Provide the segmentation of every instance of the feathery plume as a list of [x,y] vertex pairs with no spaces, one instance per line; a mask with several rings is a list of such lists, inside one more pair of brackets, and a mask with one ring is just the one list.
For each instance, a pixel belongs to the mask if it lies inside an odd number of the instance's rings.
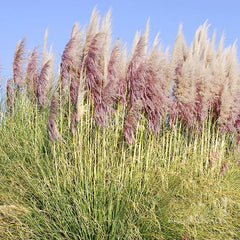
[[232,47],[227,49],[229,49],[227,56],[226,54],[226,58],[225,71],[226,73],[225,80],[221,98],[220,114],[219,117],[218,122],[223,130],[226,131],[234,131],[237,126],[236,124],[239,120],[239,116],[240,108],[239,106],[240,102],[240,91],[238,87],[240,82],[238,62],[237,55],[236,43],[234,43]]
[[210,65],[213,64],[216,57],[216,53],[217,54],[215,50],[215,43],[216,33],[216,29],[213,33],[211,41],[209,44],[208,49],[207,47],[206,58],[206,65]]
[[38,80],[39,74],[39,60],[38,47],[39,46],[35,47],[31,54],[30,54],[28,58],[28,62],[26,72],[26,83],[28,87],[28,91],[32,94],[35,95],[37,91]]
[[79,31],[79,27],[77,23],[75,23],[72,29],[72,32],[71,37],[68,43],[67,43],[61,59],[60,69],[62,88],[62,89],[65,94],[69,85],[69,82],[73,81],[72,91],[74,91],[75,87],[76,84],[77,86],[77,79],[78,70],[77,70],[81,60],[82,60],[83,40],[84,29],[80,33]]
[[[224,90],[224,86],[226,81],[225,77],[227,76],[226,70],[226,66],[227,56],[229,51],[229,47],[223,51],[219,51],[219,46],[215,61],[214,62],[209,69],[210,73],[208,76],[209,76],[209,85],[212,101],[211,99],[212,111],[213,116],[216,120],[219,117],[220,113],[221,101],[221,97]],[[223,36],[221,39],[223,40]]]
[[223,33],[221,36],[221,37],[217,51],[217,57],[218,57],[222,56],[223,52],[224,43],[224,39],[225,37]]
[[[87,54],[83,62],[85,66],[86,72],[86,87],[90,92],[94,100],[95,105],[102,102],[102,93],[103,89],[106,85],[108,80],[107,77],[107,70],[108,62],[110,57],[111,37],[111,24],[110,20],[111,12],[110,9],[102,21],[100,32],[96,33],[92,38],[93,30],[87,32],[87,35],[85,47],[85,51]],[[95,29],[91,25],[92,23],[99,22],[97,15],[94,9],[91,19],[89,27],[91,29]],[[90,37],[91,43],[88,43]]]
[[190,55],[183,64],[182,67],[181,72],[178,76],[177,85],[174,90],[174,95],[177,107],[178,114],[179,118],[180,118],[190,126],[191,126],[195,123],[196,123],[195,101],[196,91],[196,80],[194,75],[195,71],[196,63],[196,59],[192,56]]
[[112,101],[116,101],[116,99],[121,100],[123,104],[124,103],[126,102],[126,90],[127,86],[126,77],[126,49],[125,45],[121,50],[121,44],[122,46],[121,40],[117,40],[111,54],[110,60],[108,66],[108,83],[104,90],[105,95],[109,95],[112,100]]
[[23,67],[24,61],[24,57],[25,49],[24,51],[25,45],[25,37],[24,39],[18,42],[15,51],[13,65],[13,77],[14,81],[18,87],[23,87],[24,85],[24,72],[23,74],[24,65]]
[[80,116],[83,113],[79,113],[80,109],[80,105],[82,108],[85,94],[83,80],[82,76],[83,56],[84,42],[83,37],[85,33],[85,29],[79,31],[79,26],[76,22],[72,29],[71,37],[65,48],[64,52],[62,56],[61,69],[61,80],[63,92],[65,96],[66,92],[70,80],[70,95],[72,104],[74,109],[72,113],[71,129],[74,136],[76,132],[75,128],[76,122],[80,120]]
[[107,13],[103,18],[101,24],[100,32],[105,33],[104,38],[105,36],[104,42],[102,48],[102,56],[100,62],[100,66],[102,70],[104,81],[103,85],[104,87],[107,85],[108,81],[108,64],[110,59],[111,49],[111,44],[112,40],[111,35],[112,34],[111,27],[111,9],[109,9]]
[[111,55],[108,66],[108,83],[103,89],[101,97],[102,97],[102,101],[98,104],[96,104],[95,108],[94,115],[96,122],[100,125],[105,125],[108,119],[108,117],[114,110],[114,104],[115,104],[117,100],[125,101],[126,82],[125,79],[125,66],[126,60],[125,55],[126,53],[125,48],[121,50],[121,41],[117,40],[113,49],[111,53]]
[[132,58],[128,65],[126,76],[127,77],[128,87],[130,106],[134,105],[135,102],[140,100],[141,102],[143,99],[143,95],[145,86],[144,85],[145,83],[140,81],[140,79],[136,76],[137,70],[141,63],[146,60],[147,54],[148,33],[149,29],[149,23],[148,21],[145,32],[140,38],[135,48],[135,50]]
[[118,88],[119,90],[118,95],[119,99],[122,104],[126,104],[126,95],[127,87],[126,74],[127,56],[127,51],[126,46],[125,44],[121,52],[120,56],[119,65],[118,63],[120,74],[120,78],[118,82]]
[[71,101],[73,108],[71,127],[73,134],[75,134],[75,125],[77,118],[78,98],[85,94],[83,87],[82,89],[83,83],[82,72],[83,60],[83,56],[84,42],[83,38],[85,34],[85,29],[79,30],[79,26],[78,23],[75,23],[72,29],[71,36],[70,40],[68,42],[62,55],[60,67],[60,71],[61,89],[62,89],[61,94],[63,98],[63,103],[64,105],[67,95],[67,91],[70,86],[70,93]]
[[132,60],[136,47],[140,39],[140,33],[141,32],[137,31],[134,37],[134,38],[131,48],[130,53],[128,59],[128,64],[126,65],[130,65],[129,64]]
[[170,78],[173,79],[174,84],[173,91],[173,97],[174,95],[172,106],[170,110],[170,125],[173,125],[173,123],[177,117],[180,111],[180,109],[178,109],[179,104],[177,102],[178,89],[179,87],[182,71],[182,68],[183,64],[186,60],[188,55],[188,51],[186,41],[182,32],[182,25],[180,25],[178,31],[176,39],[173,48],[170,61],[170,68],[169,72]]
[[105,33],[98,33],[93,39],[91,44],[87,55],[85,59],[86,77],[86,88],[91,94],[96,104],[101,102],[101,95],[102,89],[104,85],[104,78],[102,70],[100,64],[102,53],[102,49],[105,39]]
[[48,95],[50,90],[52,86],[52,82],[53,64],[53,57],[51,56],[50,55],[47,61],[43,66],[40,73],[39,78],[37,89],[37,91],[38,101],[40,106],[44,106],[47,103],[48,99]]
[[145,78],[146,88],[144,98],[144,108],[148,118],[150,128],[153,132],[157,133],[159,130],[160,124],[165,113],[168,111],[172,104],[172,101],[170,97],[170,85],[168,69],[169,69],[168,56],[162,52],[160,46],[159,49],[157,43],[158,35],[153,44],[153,48],[149,54],[147,61],[144,65],[145,69]]
[[182,64],[182,62],[186,60],[188,52],[187,47],[186,41],[182,32],[182,25],[180,24],[177,35],[175,42],[173,46],[171,57],[171,60],[170,60],[172,67],[174,70],[174,72],[177,71],[177,67]]
[[210,42],[208,38],[208,30],[209,26],[206,21],[203,25],[198,28],[195,34],[194,39],[192,43],[189,48],[187,58],[179,64],[179,65],[175,70],[174,105],[177,110],[176,114],[186,122],[190,126],[194,124],[198,121],[204,120],[207,116],[213,102],[215,94],[211,90],[213,86],[213,81],[216,75],[216,53],[214,45],[215,43],[215,31]]
[[[129,101],[128,106],[130,115],[125,122],[125,135],[128,142],[132,142],[133,140],[132,134],[133,134],[136,118],[133,122],[133,117],[138,117],[137,110],[140,111],[142,110],[146,113],[149,123],[149,128],[155,133],[159,131],[160,124],[165,111],[167,110],[166,104],[168,99],[168,93],[164,89],[165,84],[160,82],[165,80],[160,78],[163,77],[161,69],[158,60],[153,59],[161,52],[157,50],[157,38],[154,43],[154,47],[149,56],[147,56],[147,41],[148,29],[149,27],[147,23],[146,31],[140,39],[135,49],[132,59],[128,65],[127,76],[129,97]],[[138,105],[137,109],[135,107],[136,103]],[[132,128],[129,124],[133,123]]]
[[94,8],[91,15],[89,24],[86,36],[86,38],[84,50],[84,58],[87,55],[91,44],[94,37],[99,31],[100,17],[96,7],[94,7]]
[[195,34],[194,39],[192,43],[189,48],[189,55],[196,56],[200,59],[198,60],[204,60],[202,61],[206,62],[207,52],[209,46],[208,31],[209,25],[207,25],[207,20],[205,23],[198,28]]

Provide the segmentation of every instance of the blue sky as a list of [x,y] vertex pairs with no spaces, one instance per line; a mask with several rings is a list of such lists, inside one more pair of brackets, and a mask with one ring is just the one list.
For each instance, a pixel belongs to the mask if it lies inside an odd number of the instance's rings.
[[49,27],[48,47],[52,45],[57,59],[56,64],[58,63],[65,46],[70,36],[71,29],[74,23],[78,21],[82,27],[88,23],[92,10],[96,4],[101,16],[105,14],[110,7],[112,10],[112,23],[113,39],[120,38],[126,43],[129,50],[136,31],[139,30],[144,31],[147,20],[150,18],[150,42],[159,31],[160,33],[160,40],[164,48],[173,46],[180,22],[183,24],[183,31],[189,45],[193,38],[197,28],[207,20],[210,25],[209,35],[217,28],[217,41],[219,40],[222,32],[225,32],[225,47],[231,44],[240,37],[240,1],[202,0],[197,1],[191,0],[180,1],[176,0],[149,0],[145,1],[129,0],[71,0],[42,0],[38,1],[30,0],[11,0],[5,1],[1,0],[0,17],[0,29],[1,33],[0,42],[0,60],[2,85],[4,86],[7,79],[11,77],[11,68],[15,47],[17,42],[25,36],[27,40],[27,49],[32,49],[37,45],[42,46],[45,30],[48,25]]

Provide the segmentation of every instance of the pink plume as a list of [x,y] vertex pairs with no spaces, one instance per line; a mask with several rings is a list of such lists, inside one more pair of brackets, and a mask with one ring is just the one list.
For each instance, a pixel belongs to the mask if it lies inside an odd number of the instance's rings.
[[38,81],[39,73],[39,61],[38,46],[34,48],[34,49],[30,55],[28,61],[28,63],[26,71],[26,82],[28,86],[29,91],[33,94],[36,94],[37,92]]
[[51,65],[51,60],[48,60],[43,66],[39,77],[37,89],[39,105],[41,106],[45,105],[48,100],[48,96],[49,90],[51,86],[50,81],[51,81],[50,77]]
[[24,71],[23,73],[24,65],[23,67],[24,62],[24,58],[25,38],[21,41],[19,41],[16,47],[14,56],[13,67],[13,77],[14,81],[18,87],[23,87],[24,85]]

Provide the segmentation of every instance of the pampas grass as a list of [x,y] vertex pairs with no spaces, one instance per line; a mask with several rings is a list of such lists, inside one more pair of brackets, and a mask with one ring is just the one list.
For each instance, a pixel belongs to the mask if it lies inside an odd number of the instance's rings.
[[53,75],[53,55],[46,49],[48,28],[45,33],[42,58],[40,59],[37,47],[29,54],[25,70],[25,39],[19,42],[16,47],[13,64],[13,76],[7,83],[7,112],[2,114],[0,122],[0,176],[0,220],[3,226],[0,230],[0,238],[5,239],[187,239],[237,239],[239,235],[240,200],[239,177],[240,83],[236,44],[225,48],[223,34],[216,49],[216,32],[209,38],[208,33],[209,26],[207,22],[198,28],[191,44],[187,45],[180,25],[172,51],[162,48],[157,34],[152,46],[148,45],[149,22],[144,33],[137,32],[128,56],[125,44],[119,39],[112,45],[111,10],[101,19],[96,7],[92,13],[88,27],[80,28],[76,22],[72,29],[71,35],[62,55],[58,75]]
[[25,43],[26,39],[24,37],[24,39],[18,42],[15,50],[13,64],[13,78],[16,85],[21,88],[24,84],[24,68],[23,64],[24,64]]
[[[149,23],[147,23],[145,32],[140,38],[138,37],[138,33],[136,33],[135,37],[132,48],[133,47],[131,59],[128,64],[127,69],[126,77],[128,86],[128,106],[129,112],[128,116],[126,120],[125,128],[124,132],[126,140],[130,143],[134,142],[133,131],[136,127],[136,122],[138,122],[138,111],[142,110],[143,106],[145,85],[144,71],[141,73],[141,64],[146,60],[147,56],[147,45],[148,39]],[[135,41],[139,38],[136,44]]]
[[25,77],[28,90],[29,93],[32,94],[33,98],[35,96],[37,96],[37,89],[39,78],[39,67],[40,63],[38,49],[39,48],[37,45],[31,53],[28,58],[28,62],[26,71],[26,75]]
[[238,87],[240,82],[239,79],[239,72],[237,56],[236,45],[234,44],[230,49],[229,47],[229,52],[226,57],[225,81],[221,97],[221,108],[218,122],[222,129],[222,130],[227,131],[234,131],[235,127],[235,123],[239,120],[239,106],[240,100],[239,89]]
[[[152,51],[151,50],[148,56],[147,51],[147,42],[149,23],[148,23],[144,34],[140,38],[136,46],[133,43],[133,48],[135,49],[127,70],[127,75],[129,99],[128,105],[130,115],[126,121],[126,130],[124,131],[126,139],[130,143],[133,141],[132,130],[136,128],[135,120],[133,120],[133,117],[137,117],[136,109],[139,111],[143,110],[149,122],[149,127],[153,133],[157,133],[159,132],[161,124],[165,114],[171,105],[169,88],[170,90],[170,83],[168,79],[168,66],[167,59],[165,56],[157,46],[157,37],[155,40]],[[137,104],[138,108],[131,110]],[[133,122],[133,126],[129,127],[131,122]],[[166,71],[162,70],[166,67]]]
[[99,32],[93,37],[90,45],[84,62],[86,70],[86,87],[88,91],[89,91],[94,102],[94,106],[95,112],[94,116],[99,125],[106,123],[106,116],[112,112],[109,102],[106,98],[106,96],[103,92],[109,81],[108,70],[109,70],[108,66],[110,58],[111,38],[111,26],[110,17],[111,13],[109,10],[105,17],[103,18]]
[[121,49],[121,40],[117,40],[111,54],[108,65],[108,70],[107,83],[105,87],[103,87],[101,98],[101,102],[96,104],[94,114],[96,120],[99,125],[103,125],[107,124],[108,118],[114,110],[114,105],[116,105],[118,100],[122,103],[126,103],[126,82],[125,75],[126,53],[126,48]]
[[53,56],[49,56],[49,59],[44,63],[40,73],[37,88],[37,93],[39,105],[42,106],[46,105],[46,104],[49,100],[49,94],[51,89],[53,85]]
[[[73,102],[76,102],[76,91],[74,87],[73,86],[78,85],[77,80],[78,68],[81,63],[82,58],[83,42],[82,36],[85,32],[79,32],[79,27],[77,23],[75,23],[72,29],[71,37],[69,41],[66,45],[64,52],[63,52],[60,66],[60,70],[62,89],[63,92],[66,92],[69,87],[69,86],[72,82],[72,91],[71,94]],[[75,91],[75,93],[73,93],[73,88]]]
[[[223,49],[224,36],[222,35],[218,48],[215,49],[216,31],[209,40],[208,36],[209,24],[206,22],[197,29],[192,43],[187,47],[181,24],[170,56],[167,49],[164,53],[158,43],[158,35],[154,41],[152,48],[148,50],[148,41],[149,21],[144,34],[136,33],[128,58],[126,56],[126,48],[122,46],[121,40],[117,40],[112,49],[111,24],[111,13],[110,9],[101,21],[98,11],[95,7],[92,13],[87,30],[80,30],[78,24],[74,24],[69,42],[67,43],[61,59],[58,87],[53,87],[53,62],[51,54],[48,54],[46,48],[48,28],[45,33],[41,69],[39,65],[38,51],[36,47],[29,56],[25,76],[23,71],[24,67],[25,38],[17,44],[13,64],[13,85],[8,84],[8,105],[13,105],[14,87],[23,88],[25,82],[31,95],[37,95],[39,105],[43,106],[50,102],[48,97],[53,96],[53,89],[58,89],[58,97],[54,100],[59,99],[59,107],[72,118],[68,121],[73,133],[77,123],[85,113],[85,103],[88,96],[92,105],[95,122],[100,126],[107,125],[118,104],[126,111],[127,133],[131,128],[134,133],[136,123],[130,128],[132,116],[139,117],[142,113],[147,118],[150,130],[155,133],[159,132],[165,117],[167,116],[169,125],[174,127],[174,121],[179,119],[190,128],[207,120],[210,113],[222,130],[234,132],[239,128],[239,92],[238,88],[239,74],[235,45]],[[128,120],[128,112],[132,114]],[[133,138],[125,136],[127,140]],[[55,114],[53,119],[58,120]]]

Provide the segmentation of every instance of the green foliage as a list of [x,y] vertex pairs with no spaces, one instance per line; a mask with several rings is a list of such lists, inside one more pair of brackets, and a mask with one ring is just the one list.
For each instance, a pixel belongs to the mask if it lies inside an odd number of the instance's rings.
[[237,164],[239,154],[236,148],[235,137],[229,133],[222,134],[211,121],[191,129],[184,126],[181,122],[177,121],[174,128],[162,124],[159,135],[154,135],[148,130],[146,118],[139,121],[136,132],[136,142],[130,146],[125,142],[123,133],[125,110],[119,108],[116,115],[112,118],[108,127],[100,127],[96,125],[91,107],[87,106],[87,110],[76,126],[76,135],[72,137],[68,116],[60,115],[58,125],[65,142],[50,142],[47,130],[48,108],[41,108],[29,100],[22,92],[13,111],[5,114],[0,125],[0,239],[147,239],[204,239],[238,239],[240,234],[240,169]]

